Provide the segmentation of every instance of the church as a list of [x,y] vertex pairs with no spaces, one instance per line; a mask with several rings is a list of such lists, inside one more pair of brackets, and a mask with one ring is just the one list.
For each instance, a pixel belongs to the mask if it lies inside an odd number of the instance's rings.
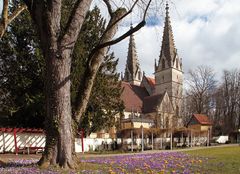
[[139,128],[142,126],[145,128],[169,129],[182,126],[180,121],[182,108],[183,74],[182,59],[178,55],[174,40],[172,28],[169,13],[169,7],[167,3],[166,7],[166,11],[162,41],[162,47],[161,45],[159,60],[155,62],[153,69],[154,73],[154,77],[147,77],[143,71],[142,71],[138,60],[136,44],[135,45],[134,35],[130,36],[125,72],[122,75],[122,87],[123,91],[121,97],[124,103],[125,109],[123,118],[121,118],[121,129],[126,130],[132,128]]

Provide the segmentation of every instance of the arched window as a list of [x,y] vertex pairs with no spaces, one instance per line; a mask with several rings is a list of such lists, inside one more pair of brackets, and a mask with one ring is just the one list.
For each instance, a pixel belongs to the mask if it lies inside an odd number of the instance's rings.
[[141,80],[142,75],[140,70],[138,73],[138,79]]
[[179,106],[176,106],[176,116],[179,116]]
[[176,67],[178,70],[179,66],[179,62],[177,58],[176,60]]

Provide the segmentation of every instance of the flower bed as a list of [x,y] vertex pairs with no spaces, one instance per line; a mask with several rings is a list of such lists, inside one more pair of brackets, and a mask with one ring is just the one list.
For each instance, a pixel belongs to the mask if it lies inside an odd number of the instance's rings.
[[[79,169],[74,172],[69,173],[99,174],[112,173],[110,174],[137,173],[182,173],[186,174],[191,173],[203,173],[202,166],[207,163],[207,158],[194,157],[184,153],[178,152],[160,152],[162,153],[148,154],[122,155],[115,156],[101,157],[82,159],[80,165],[85,166],[85,168],[79,167]],[[4,166],[0,164],[0,173],[3,174],[51,174],[66,173],[66,171],[64,172],[59,168],[44,170],[39,168],[36,164],[37,160],[35,159],[26,159],[24,160],[14,160],[10,161]],[[87,164],[94,165],[94,168],[87,166]]]
[[207,159],[205,159],[198,157],[193,157],[189,155],[183,153],[177,152],[161,152],[163,153],[148,154],[126,155],[118,156],[103,158],[98,158],[82,160],[82,162],[95,163],[105,165],[105,166],[109,166],[109,172],[112,173],[168,173],[185,173],[183,174],[192,173],[201,173],[202,163],[207,161]]

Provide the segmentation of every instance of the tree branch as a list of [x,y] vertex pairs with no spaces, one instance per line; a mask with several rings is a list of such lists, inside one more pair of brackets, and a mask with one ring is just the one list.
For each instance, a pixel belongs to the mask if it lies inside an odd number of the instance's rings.
[[20,13],[26,9],[27,9],[27,6],[25,4],[20,6],[9,16],[8,23],[11,23]]
[[73,10],[66,26],[68,27],[66,28],[62,38],[60,38],[60,43],[61,47],[66,47],[66,46],[70,49],[74,47],[74,44],[78,37],[78,36],[86,15],[89,9],[92,2],[92,0],[78,0],[75,5],[75,6]]
[[123,40],[140,29],[147,23],[145,21],[141,21],[143,22],[140,22],[137,26],[132,28],[125,33],[119,37],[115,39],[101,44],[96,47],[93,52],[94,52],[99,49],[109,46],[113,45]]
[[[84,73],[84,77],[83,82],[79,87],[77,92],[77,96],[76,98],[78,99],[75,104],[75,107],[74,120],[79,124],[81,117],[84,113],[86,109],[87,105],[91,92],[96,75],[105,55],[107,51],[107,47],[104,47],[100,49],[95,50],[97,51],[92,50],[92,54],[91,52],[88,59],[88,65]],[[116,23],[111,29],[110,29],[103,35],[101,43],[102,42],[107,42],[111,40],[114,36],[117,30],[118,26]],[[108,24],[108,26],[112,25],[116,21],[123,16],[126,12],[124,9],[118,9],[118,10],[114,12]]]
[[109,0],[103,0],[107,7],[109,13],[112,18],[113,12],[110,2],[109,1]]
[[4,26],[6,26],[8,22],[8,8],[9,4],[8,0],[4,0],[3,9],[2,16],[3,18],[2,22]]
[[126,13],[113,23],[107,27],[104,33],[102,34],[105,35],[105,33],[109,30],[120,21],[124,18],[131,13],[134,8],[139,0],[136,0],[132,6]]
[[16,9],[14,11],[9,17],[8,14],[8,8],[9,4],[8,0],[4,0],[3,7],[2,16],[2,20],[0,22],[0,38],[2,38],[6,30],[8,25],[24,10],[28,7],[25,5],[21,5]]
[[[149,0],[145,10],[144,13],[142,21],[136,26],[137,27],[132,28],[124,34],[117,38],[111,41],[109,41],[105,43],[103,43],[97,46],[93,51],[93,53],[98,49],[100,49],[104,47],[113,45],[121,41],[135,32],[142,28],[146,23],[145,21],[147,12],[152,1],[153,0]],[[131,8],[127,13],[120,18],[121,19],[123,19],[125,17],[131,12],[138,1],[135,1],[134,5]],[[105,32],[107,32],[108,28],[107,28]],[[112,28],[110,27],[114,24],[112,24],[109,28]],[[119,23],[119,20],[118,21]]]

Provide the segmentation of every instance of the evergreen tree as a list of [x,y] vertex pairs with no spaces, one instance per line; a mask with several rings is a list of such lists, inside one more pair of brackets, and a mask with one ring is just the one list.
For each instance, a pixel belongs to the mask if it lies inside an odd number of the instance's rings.
[[[43,127],[43,122],[45,114],[43,93],[44,89],[43,84],[43,71],[44,67],[43,62],[43,57],[39,49],[39,42],[31,25],[29,26],[30,18],[27,12],[25,12],[10,25],[10,29],[0,43],[0,54],[2,55],[0,59],[0,70],[1,78],[0,83],[2,107],[4,111],[10,111],[6,114],[10,115],[10,123],[7,125],[27,127]],[[104,61],[98,73],[92,94],[90,98],[87,110],[82,120],[82,128],[84,128],[88,134],[93,131],[97,131],[107,127],[111,127],[114,123],[114,118],[115,114],[122,110],[122,103],[119,99],[121,90],[119,80],[118,82],[119,75],[116,71],[116,67],[118,62],[114,57],[113,52],[105,57]],[[73,53],[73,60],[71,77],[72,85],[72,103],[76,102],[76,92],[80,85],[81,79],[85,67],[87,62],[87,58],[91,49],[97,44],[105,28],[105,20],[101,15],[99,10],[96,6],[92,11],[89,12],[83,25],[81,35],[80,35]]]
[[0,60],[1,64],[0,69],[0,76],[1,102],[1,109],[5,115],[9,115],[9,123],[2,123],[2,125],[9,124],[6,126],[29,127],[43,127],[43,122],[45,113],[43,108],[44,106],[43,99],[44,101],[43,92],[43,63],[44,61],[41,52],[40,53],[37,37],[33,28],[29,23],[31,23],[31,19],[27,11],[25,11],[17,18],[10,24],[9,29],[5,36],[4,36],[0,42]]
[[[81,128],[83,128],[88,135],[92,132],[98,131],[104,128],[108,128],[112,127],[115,123],[115,115],[123,110],[123,104],[120,98],[121,92],[121,88],[119,80],[119,75],[116,71],[116,67],[118,63],[118,60],[116,60],[113,53],[111,53],[104,57],[104,61],[99,70],[97,74],[96,78],[86,112],[85,113],[82,118],[81,124]],[[82,79],[78,79],[80,73],[81,77],[83,78],[84,67],[86,67],[88,62],[87,58],[88,58],[90,51],[98,44],[100,37],[103,33],[105,29],[105,19],[101,16],[100,11],[96,6],[92,11],[88,12],[77,42],[75,47],[73,59],[72,74],[72,99],[74,104],[77,100],[76,92],[81,86],[80,81],[81,83]]]

